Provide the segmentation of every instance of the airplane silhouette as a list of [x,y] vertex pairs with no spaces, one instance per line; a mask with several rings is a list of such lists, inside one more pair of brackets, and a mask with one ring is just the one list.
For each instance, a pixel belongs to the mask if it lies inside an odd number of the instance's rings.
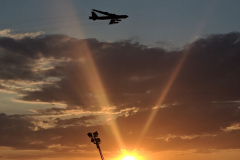
[[[109,25],[114,24],[120,23],[118,22],[122,20],[120,19],[125,19],[129,16],[125,15],[119,15],[113,14],[106,12],[101,11],[93,9],[92,8],[93,12],[92,10],[92,16],[89,16],[89,19],[91,19],[95,21],[96,20],[110,20],[110,21]],[[107,16],[102,16],[100,17],[94,12],[97,12],[105,15]]]

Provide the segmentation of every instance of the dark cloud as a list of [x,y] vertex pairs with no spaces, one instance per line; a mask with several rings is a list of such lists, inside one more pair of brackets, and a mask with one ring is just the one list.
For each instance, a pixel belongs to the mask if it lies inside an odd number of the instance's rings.
[[56,118],[56,122],[54,123],[58,126],[71,125],[83,125],[87,124],[87,121],[90,120],[94,120],[99,116],[93,115],[89,115],[91,116],[85,116],[78,118],[72,118],[63,120],[59,118]]
[[0,89],[7,89],[1,85],[0,84]]
[[178,77],[174,84],[170,93],[167,100],[171,101],[174,99],[178,101],[188,101],[200,103],[198,102],[203,101],[225,101],[238,100],[240,93],[238,89],[240,84],[239,78],[239,74],[240,67],[239,63],[240,57],[239,50],[240,52],[240,41],[239,43],[240,33],[228,33],[230,34],[218,35],[211,35],[205,38],[200,39],[189,45],[189,46],[186,52],[189,52],[187,59],[184,64]]
[[[79,106],[85,109],[89,109],[89,105],[97,107],[91,109],[98,109],[97,103],[94,97],[96,95],[91,96],[92,92],[86,85],[87,81],[84,77],[84,64],[80,62],[81,58],[84,58],[84,52],[81,48],[81,43],[87,43],[92,53],[101,76],[112,105],[121,106],[125,104],[123,108],[130,107],[134,105],[139,105],[139,100],[146,96],[144,104],[153,101],[148,98],[154,95],[147,96],[147,92],[153,88],[157,88],[162,87],[167,78],[161,77],[169,75],[169,72],[176,62],[179,57],[170,58],[178,53],[168,53],[164,50],[160,48],[148,48],[137,43],[131,43],[131,41],[116,42],[114,43],[100,42],[94,39],[82,40],[78,40],[63,36],[51,36],[49,37],[23,40],[19,40],[23,46],[26,42],[26,46],[32,43],[31,53],[37,55],[32,57],[30,56],[32,60],[43,58],[48,58],[52,57],[58,59],[62,58],[66,61],[70,58],[70,62],[65,62],[55,64],[53,69],[46,70],[43,72],[36,72],[32,70],[32,64],[27,68],[29,72],[29,75],[19,73],[25,78],[31,78],[31,74],[39,80],[49,77],[58,77],[62,79],[52,85],[43,85],[40,91],[26,92],[22,100],[31,101],[56,102],[60,102],[68,104],[70,106]],[[17,69],[13,71],[7,71],[8,74],[15,75],[13,72],[17,72]],[[26,52],[20,51],[16,53],[22,56]],[[163,69],[164,64],[170,66],[167,70]],[[167,63],[165,59],[172,59],[172,61]],[[42,45],[32,45],[38,42]],[[61,48],[68,48],[68,52],[64,49]],[[8,49],[5,45],[3,49]],[[59,51],[59,55],[55,54]],[[159,95],[157,95],[154,92],[155,97]],[[24,48],[31,48],[29,47],[21,47]],[[18,67],[21,68],[21,63]],[[14,52],[9,49],[11,53]],[[47,41],[44,43],[41,41]],[[75,57],[71,55],[76,55]]]
[[40,37],[34,38],[26,38],[18,40],[10,38],[0,38],[0,49],[1,47],[0,54],[0,78],[3,79],[15,79],[13,80],[19,79],[40,80],[47,77],[38,75],[41,74],[43,73],[33,70],[34,66],[38,64],[38,60],[42,58],[53,58],[58,60],[61,59],[77,59],[81,58],[86,51],[84,46],[85,44],[85,40],[79,40],[65,36],[59,35],[51,35],[49,36]]
[[[79,62],[84,56],[84,49],[80,48],[86,43],[91,51],[111,103],[113,105],[118,107],[118,109],[131,107],[148,108],[153,107],[156,103],[182,55],[187,52],[188,54],[187,58],[183,65],[166,98],[164,103],[183,102],[187,102],[191,101],[193,103],[217,101],[227,101],[238,100],[240,95],[239,90],[240,78],[238,73],[240,69],[239,63],[239,33],[231,33],[223,35],[211,35],[205,38],[199,39],[180,51],[169,51],[159,48],[149,48],[136,42],[124,41],[110,43],[104,42],[100,42],[94,39],[79,40],[63,36],[47,36],[42,38],[18,40],[10,40],[17,42],[8,44],[6,38],[0,41],[6,45],[1,45],[11,56],[11,53],[26,57],[31,60],[42,57],[49,58],[62,59],[66,61],[54,64],[52,68],[40,73],[33,73],[30,63],[36,63],[35,61],[18,63],[14,61],[15,69],[5,71],[5,78],[9,75],[20,77],[18,74],[30,79],[33,74],[37,77],[45,78],[50,77],[59,77],[61,80],[51,85],[44,85],[40,91],[26,92],[22,100],[30,101],[57,102],[67,103],[70,106],[79,106],[87,110],[91,106],[97,106],[91,109],[98,109],[94,96],[91,97],[92,92],[87,85],[87,80],[84,76],[83,63]],[[25,68],[22,74],[21,67]],[[6,64],[4,68],[10,68]],[[7,46],[12,46],[13,50]],[[23,47],[15,47],[19,45]]]
[[[164,108],[159,109],[155,118],[150,128],[149,136],[155,136],[171,134],[184,135],[212,134],[218,133],[224,128],[228,127],[232,124],[240,122],[240,114],[238,104],[204,104],[199,105],[187,104],[177,105],[171,106]],[[124,126],[124,130],[128,133],[129,132],[133,132],[132,130],[138,131],[142,130],[149,117],[152,110],[140,112],[126,117],[123,116],[118,118],[117,121],[119,125]],[[138,122],[136,124],[133,122]],[[134,123],[127,123],[132,122]]]
[[0,146],[12,147],[17,150],[41,150],[46,151],[46,150],[55,152],[64,153],[66,154],[71,151],[68,155],[74,155],[80,151],[84,151],[79,154],[82,156],[93,157],[85,152],[91,152],[96,146],[92,145],[89,138],[87,135],[88,132],[92,132],[99,131],[101,137],[104,142],[103,147],[107,150],[112,151],[118,148],[119,149],[115,139],[111,131],[110,126],[106,125],[98,126],[91,126],[87,127],[82,125],[76,125],[68,127],[60,127],[63,126],[68,126],[66,125],[82,122],[96,118],[96,116],[86,116],[79,118],[75,118],[64,120],[57,119],[56,123],[58,123],[56,127],[46,129],[39,127],[36,130],[36,125],[34,125],[34,119],[27,116],[20,115],[16,115],[8,116],[4,114],[0,114],[0,122],[1,126],[0,131]]
[[21,115],[16,115],[8,116],[2,113],[1,115],[0,113],[0,137],[1,137],[0,141],[0,145],[3,146],[7,146],[11,147],[24,149],[33,148],[41,149],[43,147],[34,144],[30,145],[31,141],[28,140],[28,136],[30,132],[31,134],[33,127],[34,129],[34,125],[31,123],[32,119]]
[[[194,149],[199,150],[222,149],[234,149],[239,148],[240,144],[237,140],[240,135],[240,129],[226,131],[224,129],[232,125],[240,122],[239,108],[237,104],[207,104],[203,105],[183,104],[179,104],[159,109],[145,136],[143,137],[141,145],[144,146],[150,150],[160,151],[161,150],[185,150]],[[116,122],[120,126],[122,134],[128,146],[132,146],[132,150],[135,146],[131,144],[136,144],[139,140],[142,131],[147,121],[151,114],[152,110],[138,112],[135,114],[127,116],[129,117],[122,116],[117,118]]]

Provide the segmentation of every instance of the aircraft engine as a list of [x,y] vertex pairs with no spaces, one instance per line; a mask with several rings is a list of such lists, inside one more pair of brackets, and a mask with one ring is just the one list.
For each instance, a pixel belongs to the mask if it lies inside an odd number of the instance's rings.
[[94,18],[90,16],[89,15],[89,19],[91,19],[95,21],[97,19],[95,18]]

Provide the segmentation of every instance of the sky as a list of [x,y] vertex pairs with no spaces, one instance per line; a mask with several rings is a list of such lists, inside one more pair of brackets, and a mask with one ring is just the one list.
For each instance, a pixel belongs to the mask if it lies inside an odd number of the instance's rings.
[[[96,1],[82,0],[43,0],[39,1],[23,0],[1,0],[0,5],[0,134],[0,158],[4,160],[58,160],[75,159],[98,160],[100,156],[96,147],[86,133],[98,131],[101,141],[100,145],[106,160],[151,160],[155,159],[170,160],[188,160],[192,159],[221,160],[225,159],[236,160],[240,158],[240,89],[240,35],[239,8],[240,2],[236,0],[227,1],[219,0],[157,0],[144,1],[140,0],[123,0],[119,1],[111,0]],[[118,24],[108,25],[109,21],[95,21],[89,20],[92,9],[130,16]]]

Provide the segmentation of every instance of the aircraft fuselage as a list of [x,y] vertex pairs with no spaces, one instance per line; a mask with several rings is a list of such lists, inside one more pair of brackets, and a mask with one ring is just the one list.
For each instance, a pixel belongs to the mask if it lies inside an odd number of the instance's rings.
[[97,20],[112,20],[125,19],[129,16],[125,15],[119,15],[117,16],[100,16],[93,18],[94,17],[90,17],[90,19]]

